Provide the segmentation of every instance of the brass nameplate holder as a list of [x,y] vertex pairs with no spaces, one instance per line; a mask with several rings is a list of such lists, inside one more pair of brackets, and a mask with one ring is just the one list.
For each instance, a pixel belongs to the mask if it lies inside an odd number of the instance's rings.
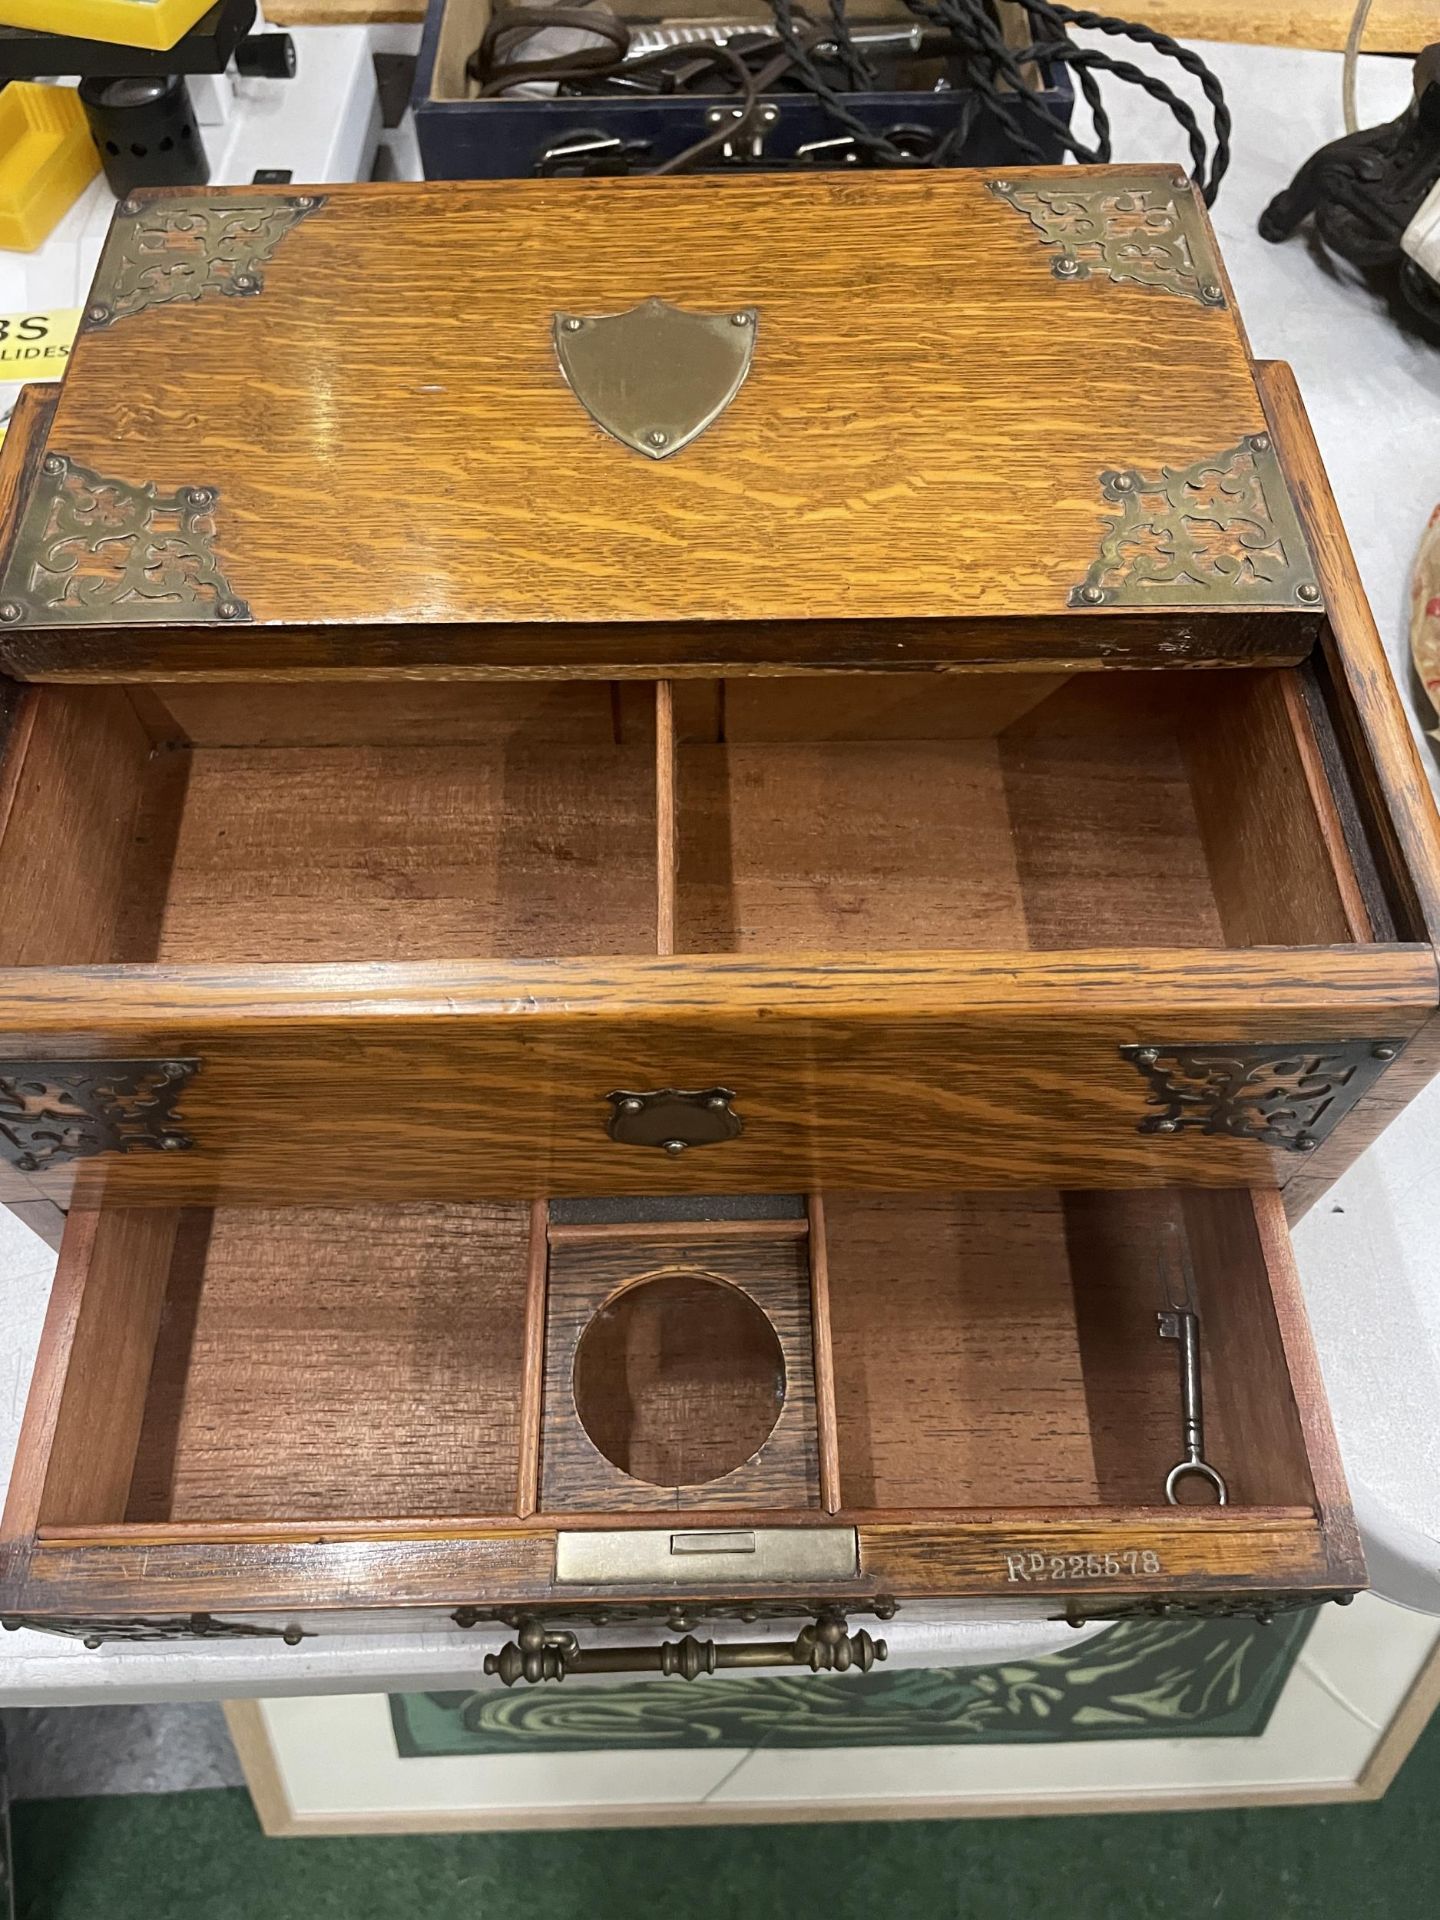
[[859,1576],[858,1533],[854,1527],[790,1527],[682,1530],[663,1528],[561,1531],[556,1536],[555,1583],[592,1587],[625,1584],[651,1587],[712,1582],[727,1588],[755,1583],[791,1583],[855,1579]]
[[652,460],[669,459],[713,424],[736,397],[750,371],[758,327],[758,310],[752,307],[711,314],[685,311],[655,297],[625,312],[612,315],[555,314],[552,335],[561,372],[577,399],[594,421],[617,441]]

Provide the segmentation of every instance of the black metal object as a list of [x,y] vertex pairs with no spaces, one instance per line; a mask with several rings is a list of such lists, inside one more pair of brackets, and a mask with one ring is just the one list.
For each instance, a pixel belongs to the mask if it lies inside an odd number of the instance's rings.
[[1130,1045],[1120,1048],[1121,1056],[1135,1067],[1149,1084],[1148,1104],[1156,1110],[1137,1122],[1137,1131],[1174,1136],[1189,1131],[1259,1142],[1271,1147],[1303,1153],[1315,1150],[1404,1048],[1403,1037],[1285,1047],[1257,1045]]
[[1440,330],[1440,286],[1402,251],[1402,236],[1440,175],[1440,45],[1428,46],[1415,61],[1415,94],[1405,112],[1389,123],[1343,136],[1320,149],[1305,163],[1289,186],[1269,203],[1258,224],[1261,236],[1274,244],[1289,238],[1308,218],[1323,246],[1361,269],[1384,273],[1409,307],[1434,329]]
[[158,1618],[128,1617],[93,1617],[75,1618],[21,1615],[5,1615],[0,1621],[5,1631],[31,1630],[82,1641],[86,1648],[95,1652],[109,1642],[143,1643],[201,1639],[279,1639],[290,1647],[313,1635],[293,1622],[280,1626],[259,1625],[251,1622],[219,1620],[202,1611],[186,1615]]
[[108,183],[118,197],[138,188],[205,185],[211,174],[185,78],[179,74],[124,77],[91,77],[81,80],[79,91]]
[[1095,1621],[1113,1621],[1132,1618],[1251,1618],[1263,1625],[1269,1625],[1277,1615],[1315,1609],[1330,1603],[1344,1607],[1354,1602],[1354,1592],[1316,1590],[1194,1595],[1182,1598],[1153,1595],[1097,1603],[1072,1601],[1062,1617],[1066,1624],[1078,1628]]
[[0,1061],[0,1160],[25,1173],[39,1172],[75,1159],[113,1152],[188,1150],[194,1143],[184,1131],[177,1103],[201,1064],[196,1060],[103,1060]]
[[160,51],[118,46],[113,42],[12,27],[0,27],[0,79],[52,77],[56,76],[109,77],[121,72],[133,76],[163,76],[223,72],[256,21],[256,0],[218,0],[171,49]]

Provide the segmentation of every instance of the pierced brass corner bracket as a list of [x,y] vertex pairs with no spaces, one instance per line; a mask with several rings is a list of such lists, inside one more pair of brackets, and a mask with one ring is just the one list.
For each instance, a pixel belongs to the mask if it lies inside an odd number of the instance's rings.
[[102,476],[62,454],[52,452],[42,458],[0,586],[0,627],[115,624],[170,621],[191,624],[203,621],[242,622],[251,618],[248,606],[234,594],[213,553],[219,495],[215,487],[191,486],[163,494],[152,483],[138,484]]
[[200,1067],[198,1059],[134,1059],[0,1061],[0,1160],[23,1173],[43,1172],[74,1159],[147,1150],[168,1152],[188,1150],[194,1142],[184,1131],[178,1101]]
[[1083,188],[1000,178],[989,183],[989,191],[1025,216],[1047,247],[1054,249],[1050,271],[1062,283],[1100,277],[1182,297],[1208,308],[1223,308],[1227,304],[1212,238],[1191,181],[1167,171],[1146,182]]
[[238,203],[234,197],[186,193],[121,200],[103,251],[81,325],[84,332],[96,331],[151,307],[210,296],[253,297],[264,289],[263,269],[289,231],[324,204],[324,196],[311,194],[257,197],[252,203]]
[[1269,434],[1257,433],[1187,466],[1105,471],[1098,477],[1103,504],[1114,511],[1089,574],[1070,593],[1069,604],[1076,608],[1173,606],[1296,605],[1318,611],[1322,597],[1305,539]]
[[1135,1123],[1141,1134],[1227,1136],[1301,1154],[1315,1151],[1404,1049],[1403,1036],[1303,1046],[1191,1044],[1125,1045],[1118,1051],[1146,1082],[1146,1103],[1152,1110]]

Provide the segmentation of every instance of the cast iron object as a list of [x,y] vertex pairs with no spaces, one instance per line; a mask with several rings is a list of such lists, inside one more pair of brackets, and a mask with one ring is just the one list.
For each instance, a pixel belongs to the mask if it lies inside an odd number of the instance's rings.
[[1440,287],[1402,249],[1401,238],[1440,175],[1440,42],[1422,51],[1415,64],[1415,95],[1404,113],[1389,123],[1343,136],[1318,151],[1302,166],[1289,187],[1273,199],[1261,217],[1258,232],[1269,242],[1283,241],[1312,216],[1316,233],[1326,247],[1363,270],[1380,272],[1391,278],[1406,302],[1434,330],[1440,331]]

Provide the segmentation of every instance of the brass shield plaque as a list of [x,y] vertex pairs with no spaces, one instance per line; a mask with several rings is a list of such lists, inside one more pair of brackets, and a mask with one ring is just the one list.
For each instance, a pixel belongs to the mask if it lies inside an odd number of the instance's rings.
[[600,427],[628,447],[655,460],[666,459],[697,438],[726,409],[742,386],[750,369],[758,326],[758,309],[747,308],[716,314],[686,312],[656,297],[616,316],[556,313],[552,327],[560,369],[578,400]]

